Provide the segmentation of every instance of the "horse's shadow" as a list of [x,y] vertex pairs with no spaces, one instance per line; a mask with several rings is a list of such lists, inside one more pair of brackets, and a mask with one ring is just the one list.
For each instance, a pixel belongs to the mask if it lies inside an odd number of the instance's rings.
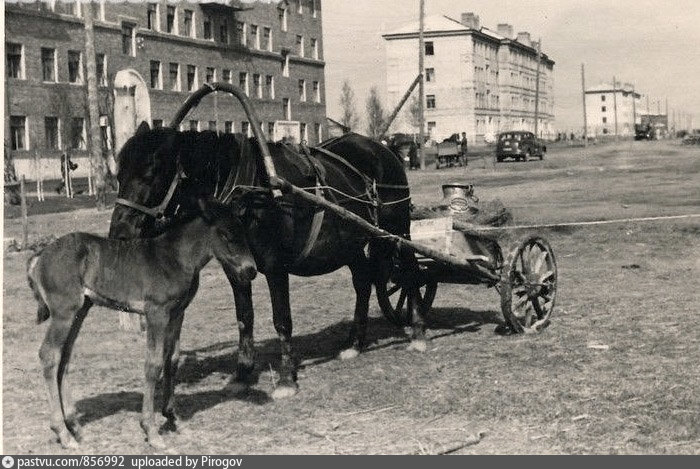
[[[262,372],[278,368],[280,355],[279,342],[275,337],[256,343],[256,365],[248,381],[244,384],[235,382],[237,355],[237,342],[226,341],[182,352],[177,383],[195,385],[214,373],[220,373],[232,376],[231,380],[220,389],[176,395],[176,408],[178,416],[183,420],[188,420],[198,413],[225,402],[237,400],[263,406],[271,400],[268,394],[250,386],[257,383]],[[293,344],[299,369],[308,368],[337,359],[339,352],[347,345],[351,322],[343,321],[331,325],[319,331],[293,337]],[[449,336],[477,332],[489,324],[497,325],[496,333],[504,327],[501,314],[494,311],[475,311],[463,308],[433,308],[428,326],[430,340],[434,340]],[[80,400],[76,403],[81,423],[86,424],[122,412],[141,412],[142,393],[133,391],[114,393],[106,393]],[[403,329],[393,326],[383,318],[369,318],[366,354],[410,342],[410,338]],[[159,388],[156,402],[161,402]]]

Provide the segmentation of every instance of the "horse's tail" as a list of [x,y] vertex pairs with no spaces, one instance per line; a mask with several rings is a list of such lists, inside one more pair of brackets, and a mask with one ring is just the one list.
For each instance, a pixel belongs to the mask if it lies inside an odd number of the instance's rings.
[[40,252],[30,257],[27,263],[27,277],[29,285],[38,303],[37,316],[37,325],[49,319],[50,315],[50,311],[45,301],[38,285],[33,276],[36,265],[38,262]]

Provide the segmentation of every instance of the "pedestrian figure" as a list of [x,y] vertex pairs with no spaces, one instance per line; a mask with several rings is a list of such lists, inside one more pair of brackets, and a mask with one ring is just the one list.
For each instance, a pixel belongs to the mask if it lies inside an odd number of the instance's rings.
[[467,164],[468,141],[468,140],[465,132],[462,132],[462,137],[460,142],[461,156],[464,165],[466,166]]

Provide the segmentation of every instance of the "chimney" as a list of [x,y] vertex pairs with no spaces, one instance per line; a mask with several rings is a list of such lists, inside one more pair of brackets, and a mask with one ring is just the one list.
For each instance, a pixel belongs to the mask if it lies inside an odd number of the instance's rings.
[[531,45],[530,33],[528,32],[518,32],[516,41],[522,44],[526,45],[526,46],[530,47]]
[[462,13],[461,18],[461,23],[468,28],[477,30],[480,29],[480,18],[472,12]]
[[498,24],[497,29],[497,33],[509,39],[512,39],[513,35],[513,26],[509,24],[501,23],[503,24]]

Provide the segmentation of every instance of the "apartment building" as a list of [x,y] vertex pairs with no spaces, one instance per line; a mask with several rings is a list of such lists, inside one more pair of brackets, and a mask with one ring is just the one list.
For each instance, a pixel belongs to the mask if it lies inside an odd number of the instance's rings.
[[[40,170],[44,178],[59,176],[59,154],[69,151],[73,160],[79,163],[78,175],[84,175],[88,167],[86,147],[88,124],[86,90],[84,17],[90,13],[94,19],[99,106],[104,149],[113,148],[115,99],[118,107],[122,94],[130,94],[135,106],[148,106],[152,126],[166,126],[189,94],[206,82],[223,81],[238,85],[247,91],[259,115],[263,132],[272,140],[279,134],[278,126],[296,130],[296,139],[316,143],[323,139],[326,112],[323,49],[320,0],[177,2],[160,0],[151,2],[97,2],[89,3],[52,1],[27,3],[9,3],[5,5],[6,43],[6,123],[7,143],[14,156],[17,172],[32,179]],[[252,134],[251,125],[235,98],[220,93],[206,97],[187,117],[181,128]],[[129,80],[145,83],[147,94],[122,87]]]
[[[489,141],[499,132],[507,130],[534,130],[538,45],[527,31],[513,34],[513,25],[499,24],[495,31],[481,26],[479,17],[473,13],[463,13],[460,21],[441,15],[430,16],[425,19],[425,114],[427,129],[433,139],[438,140],[464,131],[471,142]],[[418,23],[412,23],[383,36],[386,42],[387,66],[387,90],[390,105],[398,102],[418,72]],[[554,61],[540,51],[538,131],[543,138],[553,134],[554,107],[553,91],[554,81]],[[402,120],[398,120],[393,129],[399,132],[417,132],[408,115]]]
[[617,135],[626,137],[635,135],[634,123],[641,123],[641,116],[649,114],[646,104],[641,100],[641,94],[637,93],[633,85],[629,83],[618,83],[614,85],[610,83],[604,83],[587,88],[585,92],[587,125],[589,137],[612,135]]

